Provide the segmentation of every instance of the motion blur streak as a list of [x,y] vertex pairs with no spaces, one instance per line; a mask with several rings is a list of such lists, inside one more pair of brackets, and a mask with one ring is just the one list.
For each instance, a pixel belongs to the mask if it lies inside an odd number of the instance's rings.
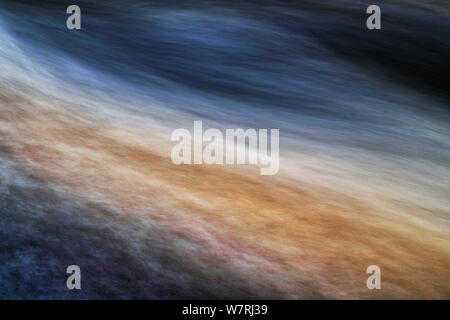
[[[367,1],[189,1],[76,1],[82,12],[82,31],[68,31],[65,25],[67,1],[21,1],[0,1],[0,298],[153,298],[450,298],[450,120],[449,107],[450,7],[447,1],[376,1],[382,10],[382,30],[370,31],[365,28]],[[217,128],[280,128],[280,172],[274,176],[260,176],[256,166],[175,166],[170,160],[170,132],[179,127],[191,129],[194,120],[202,120],[205,126]],[[65,285],[67,265],[78,264],[82,271],[82,290],[68,291]],[[382,269],[382,290],[366,289],[366,268],[374,263]]]

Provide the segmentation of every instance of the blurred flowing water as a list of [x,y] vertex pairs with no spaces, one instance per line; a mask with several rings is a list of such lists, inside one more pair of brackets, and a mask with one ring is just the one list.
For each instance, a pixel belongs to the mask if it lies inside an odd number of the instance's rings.
[[[449,109],[450,5],[444,1],[377,1],[382,11],[382,31],[368,31],[365,26],[369,1],[113,1],[76,1],[82,12],[82,31],[69,31],[65,25],[67,1],[0,1],[0,297],[5,298],[403,298],[450,298],[450,114]],[[178,127],[191,128],[194,119],[216,128],[280,128],[280,174],[262,178],[254,168],[176,167],[170,162],[170,133]],[[365,268],[374,263],[383,268],[383,291],[370,293],[365,287]],[[82,268],[82,291],[67,291],[65,268],[72,263]]]

